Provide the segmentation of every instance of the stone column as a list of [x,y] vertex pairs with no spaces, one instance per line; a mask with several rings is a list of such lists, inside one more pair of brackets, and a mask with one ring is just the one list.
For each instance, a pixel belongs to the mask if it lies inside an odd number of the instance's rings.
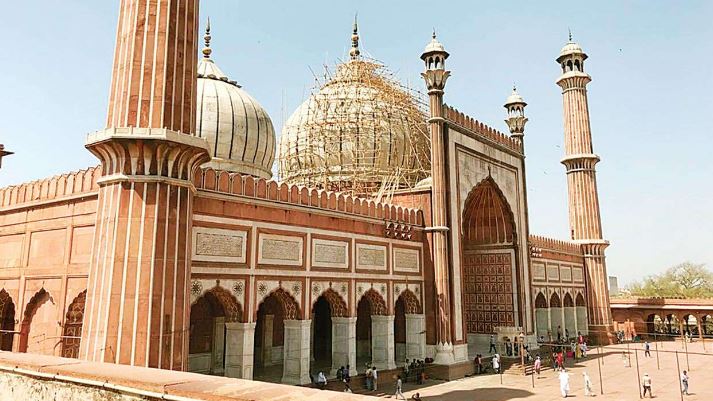
[[[411,360],[414,359],[424,359],[425,357],[426,340],[425,331],[426,330],[425,323],[425,314],[406,314],[406,358]],[[403,361],[397,361],[400,363]]]
[[371,317],[372,321],[372,334],[371,338],[372,344],[372,363],[380,370],[385,370],[394,369],[396,366],[394,359],[394,324],[395,316],[391,315],[383,316],[375,315]]
[[284,343],[283,354],[284,358],[282,383],[296,385],[301,385],[310,383],[309,371],[310,365],[310,330],[311,320],[284,320]]
[[226,330],[225,329],[225,317],[218,317],[214,319],[213,345],[211,363],[212,363],[211,370],[211,374],[222,375],[224,372],[224,363],[225,341]]
[[577,319],[577,328],[579,332],[583,335],[588,335],[587,314],[587,309],[584,305],[575,307]]
[[192,179],[199,166],[210,159],[206,140],[195,136],[198,0],[172,2],[168,0],[121,0],[107,116],[105,129],[88,135],[85,145],[101,162],[102,177],[96,182],[99,186],[92,256],[88,267],[87,298],[80,352],[81,359],[175,370],[188,370],[188,340],[190,308],[190,267],[194,185]]
[[261,356],[262,366],[269,366],[273,365],[272,359],[273,339],[273,329],[274,315],[265,315],[263,322],[262,343]]
[[357,375],[356,360],[356,317],[332,317],[332,364],[331,375],[334,376],[340,367],[349,365],[350,369],[350,375]]
[[225,368],[224,376],[228,377],[252,380],[253,375],[254,351],[254,347],[255,323],[246,323],[230,322],[225,324],[226,328]]

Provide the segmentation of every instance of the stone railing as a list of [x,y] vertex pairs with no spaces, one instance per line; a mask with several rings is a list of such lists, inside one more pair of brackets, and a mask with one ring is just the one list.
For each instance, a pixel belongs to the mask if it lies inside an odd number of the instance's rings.
[[545,250],[570,254],[583,255],[582,250],[580,245],[576,243],[568,241],[554,239],[542,236],[530,235],[528,240],[529,240],[530,249],[533,256],[537,256],[537,254],[541,254],[542,250]]
[[47,200],[51,200],[79,194],[94,192],[98,190],[97,180],[101,177],[101,167],[96,166],[83,170],[68,173],[52,177],[12,186],[0,188],[0,208]]
[[4,352],[0,351],[0,401],[11,400],[36,401],[55,400],[91,400],[142,401],[151,400],[194,401],[245,401],[249,400],[260,401],[278,400],[282,401],[303,400],[343,400],[348,401],[377,400],[373,397],[309,388],[205,375],[193,373],[101,363],[33,354]]
[[474,134],[488,139],[494,142],[504,146],[518,153],[522,153],[522,144],[517,140],[480,122],[450,106],[444,104],[444,114],[445,118],[449,123],[458,125],[466,129]]
[[356,197],[344,193],[328,191],[291,184],[281,183],[272,180],[258,179],[250,176],[207,168],[201,168],[196,172],[193,182],[198,190],[208,191],[296,205],[349,214],[375,218],[413,226],[423,226],[423,214],[421,210],[375,201],[369,199]]

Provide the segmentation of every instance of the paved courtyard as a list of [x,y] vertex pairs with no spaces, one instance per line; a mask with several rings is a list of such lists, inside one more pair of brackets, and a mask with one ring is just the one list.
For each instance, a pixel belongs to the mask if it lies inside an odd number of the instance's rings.
[[[633,349],[638,349],[639,372],[642,377],[645,372],[651,376],[654,398],[661,400],[680,400],[678,376],[675,351],[680,351],[678,356],[681,370],[686,370],[690,366],[690,396],[684,396],[684,400],[713,400],[713,341],[706,341],[705,347],[700,341],[688,344],[688,363],[682,341],[652,343],[652,356],[645,359],[642,344],[631,344],[630,349],[631,366],[626,368],[622,354],[626,349],[626,345],[605,346],[599,355],[596,350],[590,353],[590,359],[573,365],[568,362],[570,377],[570,398],[584,399],[583,380],[582,372],[587,372],[593,382],[596,395],[594,399],[604,401],[635,400],[639,399],[639,393],[636,356]],[[492,374],[467,378],[455,381],[438,383],[418,389],[413,389],[407,386],[405,394],[409,399],[415,392],[419,392],[423,400],[434,401],[467,401],[471,400],[486,401],[515,400],[539,401],[544,400],[561,400],[557,374],[551,369],[544,369],[540,377],[534,379],[534,388],[532,378],[510,374],[500,376]],[[599,357],[602,363],[601,368],[603,396],[601,392],[599,373]],[[386,386],[381,386],[380,390],[386,392],[392,390]],[[657,368],[656,346],[658,346],[658,363],[661,369]],[[394,398],[388,394],[384,394],[383,397]]]

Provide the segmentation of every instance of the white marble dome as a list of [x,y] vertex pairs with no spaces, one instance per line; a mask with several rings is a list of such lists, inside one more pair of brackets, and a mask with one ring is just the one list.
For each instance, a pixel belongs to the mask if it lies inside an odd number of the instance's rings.
[[260,104],[234,81],[230,81],[210,57],[210,48],[203,50],[204,56],[198,63],[197,107],[196,134],[208,141],[212,160],[204,165],[212,168],[245,174],[268,179],[272,177],[272,167],[275,156],[276,137],[271,119]]

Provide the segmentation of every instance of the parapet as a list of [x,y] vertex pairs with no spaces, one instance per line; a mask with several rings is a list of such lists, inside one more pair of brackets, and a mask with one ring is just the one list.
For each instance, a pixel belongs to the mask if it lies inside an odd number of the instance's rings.
[[3,188],[0,188],[0,208],[2,208],[48,200],[58,199],[75,195],[86,194],[98,191],[98,187],[97,181],[101,176],[101,166],[97,166],[86,169],[20,184]]
[[522,155],[522,144],[517,140],[509,136],[480,122],[450,106],[444,104],[444,116],[448,123],[457,125],[465,129],[475,136],[485,138],[516,152]]
[[423,212],[419,209],[410,208],[353,196],[347,193],[328,191],[294,184],[280,183],[275,181],[208,168],[197,169],[193,182],[198,190],[263,200],[272,202],[296,205],[351,215],[357,215],[379,219],[410,226],[424,226]]
[[529,240],[530,251],[533,256],[537,256],[542,253],[543,250],[574,255],[583,255],[583,253],[580,245],[573,242],[555,239],[542,236],[530,235]]

